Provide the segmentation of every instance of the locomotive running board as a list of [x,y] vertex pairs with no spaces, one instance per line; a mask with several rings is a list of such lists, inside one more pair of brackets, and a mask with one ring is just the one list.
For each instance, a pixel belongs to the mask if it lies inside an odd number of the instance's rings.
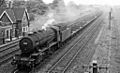
[[43,50],[39,50],[39,52],[43,52],[47,50],[49,50],[47,49],[57,44],[57,42],[55,42],[51,43],[47,48],[46,46]]

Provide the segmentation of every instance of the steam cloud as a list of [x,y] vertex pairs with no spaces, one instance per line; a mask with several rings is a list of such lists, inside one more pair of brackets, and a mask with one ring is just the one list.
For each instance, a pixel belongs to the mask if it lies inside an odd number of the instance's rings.
[[35,25],[31,26],[31,30],[34,31],[44,29],[46,30],[46,27],[48,27],[54,24],[60,23],[64,23],[67,22],[72,21],[80,17],[82,11],[86,9],[84,8],[88,8],[86,7],[81,5],[81,7],[79,4],[79,6],[72,1],[71,1],[66,5],[65,6],[64,1],[60,0],[57,1],[61,1],[57,3],[58,6],[54,9],[50,8],[49,13],[48,11],[48,15],[43,16],[45,17],[41,16],[37,16],[35,19],[34,23],[33,24]]

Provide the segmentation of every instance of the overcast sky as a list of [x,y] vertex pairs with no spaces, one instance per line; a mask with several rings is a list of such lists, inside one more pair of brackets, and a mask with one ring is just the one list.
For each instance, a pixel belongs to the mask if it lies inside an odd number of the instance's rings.
[[[120,5],[120,0],[64,0],[64,1],[66,5],[69,1],[73,1],[77,4],[88,4],[86,5],[90,4],[94,4],[107,5],[113,5],[111,6],[116,5]],[[47,4],[52,2],[54,0],[42,0],[47,3]]]

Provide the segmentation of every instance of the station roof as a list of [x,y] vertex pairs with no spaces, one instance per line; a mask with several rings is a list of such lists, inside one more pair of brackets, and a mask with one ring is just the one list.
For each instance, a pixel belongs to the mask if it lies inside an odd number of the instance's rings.
[[[9,15],[6,15],[14,22],[16,22],[16,20],[22,20],[23,16],[24,16],[25,12],[27,13],[25,8],[22,8],[18,7],[20,8],[0,8],[0,17],[2,17],[3,12],[5,12]],[[28,16],[28,15],[27,14],[27,16]]]

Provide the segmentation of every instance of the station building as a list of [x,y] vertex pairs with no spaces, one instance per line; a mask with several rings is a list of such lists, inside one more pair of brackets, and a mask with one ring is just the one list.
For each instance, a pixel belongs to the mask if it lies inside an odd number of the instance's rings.
[[18,38],[25,35],[25,34],[28,30],[29,22],[29,18],[28,13],[26,8],[11,8],[7,7],[9,8],[0,8],[0,42],[1,40],[0,44],[3,44],[5,40],[6,41],[11,41],[15,39],[16,38]]

